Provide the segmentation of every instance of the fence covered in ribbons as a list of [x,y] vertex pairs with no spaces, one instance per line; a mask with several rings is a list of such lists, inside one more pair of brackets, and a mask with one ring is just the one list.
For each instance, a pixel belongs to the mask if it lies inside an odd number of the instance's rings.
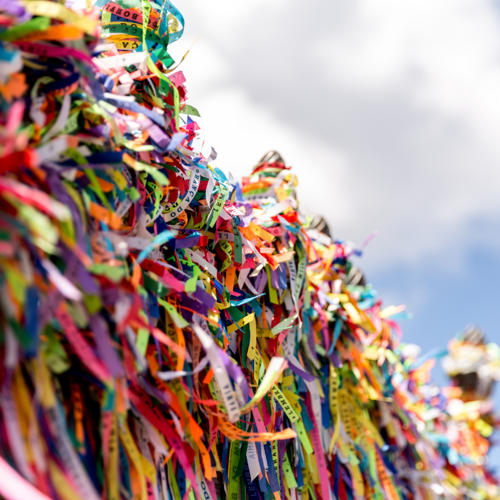
[[497,482],[484,463],[495,420],[483,420],[480,405],[450,414],[448,404],[459,396],[454,388],[441,392],[430,382],[429,363],[415,357],[412,349],[400,343],[400,331],[395,319],[401,308],[383,307],[373,288],[346,284],[356,249],[313,229],[299,211],[294,173],[280,161],[262,161],[241,184],[234,184],[192,145],[198,133],[197,110],[188,103],[184,77],[168,53],[168,45],[181,37],[185,21],[173,4],[133,0],[69,6],[45,0],[2,0],[0,14],[0,496],[10,500],[75,500],[287,499],[291,500],[370,499],[498,498]]

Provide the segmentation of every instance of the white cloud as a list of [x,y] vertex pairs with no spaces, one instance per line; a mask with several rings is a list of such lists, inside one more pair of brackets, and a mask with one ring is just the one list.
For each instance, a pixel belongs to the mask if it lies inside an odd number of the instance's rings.
[[183,0],[176,4],[187,18],[186,41],[177,42],[173,50],[177,56],[196,38],[200,38],[183,66],[191,103],[201,111],[207,139],[219,153],[216,165],[238,176],[248,174],[257,160],[269,149],[277,149],[299,174],[301,203],[328,216],[335,234],[360,242],[374,229],[382,230],[378,239],[371,246],[367,261],[380,267],[402,260],[416,265],[431,256],[455,254],[455,260],[445,257],[443,262],[460,262],[459,255],[479,236],[483,246],[498,244],[494,236],[470,230],[475,220],[500,219],[500,79],[500,28],[494,0],[373,0],[257,1],[251,2]]

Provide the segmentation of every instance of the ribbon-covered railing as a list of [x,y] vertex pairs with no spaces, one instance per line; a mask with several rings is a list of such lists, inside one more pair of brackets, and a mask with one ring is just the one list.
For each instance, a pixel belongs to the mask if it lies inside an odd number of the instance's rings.
[[498,498],[498,489],[484,462],[493,425],[482,418],[480,403],[450,414],[449,402],[459,396],[456,389],[440,392],[429,380],[430,361],[420,362],[400,340],[396,319],[402,308],[383,307],[372,287],[347,284],[355,248],[312,229],[297,207],[295,176],[282,161],[261,162],[241,184],[231,181],[196,149],[198,111],[186,102],[185,78],[168,53],[168,46],[182,35],[185,20],[171,3],[133,0],[100,1],[94,7],[77,1],[3,0],[0,4],[0,496],[10,500],[122,500],[241,499],[264,500],[375,499]]

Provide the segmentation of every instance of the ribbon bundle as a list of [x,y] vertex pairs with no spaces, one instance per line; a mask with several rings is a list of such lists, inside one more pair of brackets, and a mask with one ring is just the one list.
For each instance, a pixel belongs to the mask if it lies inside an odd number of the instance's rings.
[[166,49],[182,35],[184,20],[173,4],[141,0],[118,0],[75,9],[45,0],[3,0],[0,11],[0,495],[7,499],[116,500],[246,499],[362,499],[498,498],[497,483],[484,465],[493,426],[481,418],[479,406],[460,412],[448,412],[457,390],[439,391],[429,380],[430,361],[416,359],[411,348],[399,343],[399,328],[394,319],[402,308],[383,307],[371,286],[346,285],[356,249],[310,228],[298,210],[295,175],[280,161],[263,161],[241,185],[231,181],[195,148],[198,110],[186,103],[185,80]]

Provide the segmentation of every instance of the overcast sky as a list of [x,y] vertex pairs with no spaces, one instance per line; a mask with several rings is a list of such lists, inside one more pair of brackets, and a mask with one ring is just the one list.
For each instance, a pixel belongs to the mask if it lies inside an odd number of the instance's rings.
[[[500,261],[500,20],[498,3],[490,0],[268,0],[177,0],[175,4],[186,18],[186,36],[171,47],[176,60],[198,39],[182,67],[186,76],[190,103],[200,110],[205,141],[219,153],[214,165],[239,177],[244,176],[268,149],[277,149],[299,177],[299,198],[303,207],[326,216],[336,237],[361,243],[375,230],[379,231],[359,263],[387,303],[406,304],[414,319],[402,325],[407,340],[421,344],[423,351],[446,346],[448,339],[472,321],[484,328],[489,338],[500,342],[499,307]],[[500,466],[500,453],[495,453],[492,460]]]
[[174,46],[178,54],[199,37],[184,66],[191,102],[200,109],[206,129],[205,139],[218,151],[217,165],[238,175],[245,174],[267,149],[278,149],[299,175],[301,203],[327,216],[336,234],[361,243],[375,228],[380,231],[379,241],[371,248],[369,259],[380,267],[392,266],[395,261],[415,265],[454,246],[463,247],[446,258],[445,265],[458,265],[469,240],[466,233],[483,239],[483,245],[498,246],[498,240],[474,233],[475,220],[500,218],[500,141],[500,26],[494,2],[478,0],[335,0],[234,2],[230,0],[183,0],[178,3],[187,20],[186,37]]

